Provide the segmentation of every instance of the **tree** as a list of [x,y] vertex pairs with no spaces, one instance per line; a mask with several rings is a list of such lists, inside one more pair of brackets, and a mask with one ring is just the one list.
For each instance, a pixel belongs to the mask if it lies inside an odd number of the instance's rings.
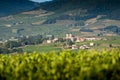
[[21,43],[19,42],[13,41],[9,41],[5,43],[4,47],[6,48],[10,48],[11,49],[15,47],[20,47],[21,45]]
[[68,45],[72,45],[74,43],[69,39],[67,39],[66,42]]
[[113,48],[112,44],[109,44],[110,49],[112,46]]
[[9,53],[9,50],[6,48],[4,48],[0,47],[0,54],[5,54]]

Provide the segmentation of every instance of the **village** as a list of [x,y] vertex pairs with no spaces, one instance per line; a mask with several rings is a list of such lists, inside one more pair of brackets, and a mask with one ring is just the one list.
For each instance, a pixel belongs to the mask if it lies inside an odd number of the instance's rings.
[[[12,48],[21,47],[21,46],[24,47],[32,45],[41,44],[46,44],[44,45],[50,44],[61,43],[62,45],[63,46],[59,46],[63,49],[69,49],[73,50],[80,49],[86,50],[84,49],[89,49],[94,46],[95,46],[94,40],[95,41],[106,40],[108,39],[103,39],[99,37],[100,38],[96,37],[85,37],[75,36],[71,34],[66,34],[65,37],[59,38],[53,36],[55,35],[46,35],[46,38],[43,38],[43,37],[39,35],[40,36],[28,36],[16,38],[15,37],[11,37],[10,39],[2,41],[0,41],[0,44],[4,44],[9,42],[9,45],[6,46],[9,48],[11,48],[12,45]],[[78,46],[77,44],[85,42],[85,41],[89,41],[89,44],[85,45],[87,44],[83,44]],[[13,42],[18,42],[16,43]]]
[[[63,41],[66,41],[66,44],[63,46],[61,47],[64,49],[72,49],[70,50],[79,49],[89,49],[95,45],[95,43],[91,41],[96,41],[103,40],[102,38],[92,37],[83,37],[75,36],[71,34],[66,34],[66,35],[63,39],[62,37]],[[48,35],[49,37],[50,38],[42,43],[47,44],[58,42],[59,40],[59,38],[53,38],[52,40],[52,35]],[[84,44],[80,46],[75,45],[78,43],[86,42],[84,41],[90,41],[89,45]],[[103,39],[105,40],[107,40],[107,39]]]

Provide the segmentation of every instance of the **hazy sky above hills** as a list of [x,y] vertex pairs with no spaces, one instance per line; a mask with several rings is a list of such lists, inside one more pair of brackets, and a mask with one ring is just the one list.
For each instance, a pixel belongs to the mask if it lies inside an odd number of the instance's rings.
[[51,1],[53,0],[32,0],[30,1],[40,2]]

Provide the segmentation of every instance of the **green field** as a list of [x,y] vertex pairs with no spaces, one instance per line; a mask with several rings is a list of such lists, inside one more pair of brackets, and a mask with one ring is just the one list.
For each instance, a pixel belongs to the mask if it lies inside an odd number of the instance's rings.
[[39,45],[33,45],[25,47],[23,49],[24,52],[46,52],[53,51],[58,52],[63,49],[59,48],[61,47],[55,47],[54,44],[41,44]]
[[42,53],[40,54],[36,52],[27,54],[28,53],[21,54],[17,54],[11,55],[13,54],[8,55],[2,54],[0,56],[0,79],[3,80],[120,80],[120,49],[114,49],[110,50],[104,50],[100,52],[101,51],[90,50],[86,50],[88,51],[82,50],[77,52],[69,51],[62,51],[56,54],[56,52],[52,52],[46,53],[48,54]]

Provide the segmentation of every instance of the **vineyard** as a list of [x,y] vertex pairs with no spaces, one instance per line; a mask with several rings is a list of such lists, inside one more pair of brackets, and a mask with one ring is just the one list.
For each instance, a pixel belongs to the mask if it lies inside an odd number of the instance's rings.
[[120,49],[114,49],[110,50],[105,50],[101,51],[89,50],[71,51],[52,52],[44,53],[36,53],[38,52],[19,54],[0,54],[0,80],[120,80]]

